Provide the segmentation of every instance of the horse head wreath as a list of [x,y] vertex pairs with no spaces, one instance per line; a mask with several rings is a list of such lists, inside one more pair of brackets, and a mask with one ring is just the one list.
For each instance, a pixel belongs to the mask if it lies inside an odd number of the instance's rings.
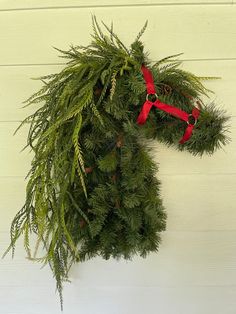
[[[20,124],[30,124],[27,145],[35,152],[28,178],[25,204],[15,217],[11,226],[11,242],[7,252],[12,249],[13,254],[17,239],[22,235],[29,259],[36,260],[50,265],[57,283],[57,288],[62,299],[63,282],[68,279],[68,273],[72,264],[99,255],[106,259],[111,257],[128,259],[137,254],[145,257],[149,252],[157,251],[160,240],[160,232],[166,229],[166,215],[160,195],[160,183],[156,176],[157,167],[152,159],[149,141],[156,139],[180,150],[186,150],[195,155],[211,154],[218,148],[227,143],[228,139],[226,135],[228,118],[225,113],[215,108],[213,103],[205,105],[201,98],[209,93],[202,83],[205,78],[196,76],[179,68],[180,62],[172,56],[151,64],[143,50],[143,45],[140,40],[146,26],[141,31],[129,49],[122,43],[113,30],[106,26],[107,34],[103,33],[93,17],[94,40],[86,47],[73,47],[68,51],[60,51],[69,61],[61,73],[45,76],[40,78],[44,84],[41,90],[28,99],[27,104],[43,103],[41,107]],[[37,238],[35,248],[32,253],[30,244],[30,234],[35,234]],[[42,256],[37,256],[40,249]]]

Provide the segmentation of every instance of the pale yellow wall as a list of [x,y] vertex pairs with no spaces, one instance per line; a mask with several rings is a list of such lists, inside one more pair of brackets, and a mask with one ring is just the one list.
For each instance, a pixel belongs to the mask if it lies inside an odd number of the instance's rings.
[[[24,177],[29,167],[31,156],[28,152],[20,153],[20,149],[25,145],[27,130],[23,130],[13,138],[13,132],[23,118],[34,108],[20,109],[22,101],[38,89],[39,83],[29,78],[58,71],[62,68],[62,61],[52,47],[67,48],[69,44],[88,44],[91,31],[91,13],[108,23],[113,20],[116,31],[126,43],[130,43],[147,18],[150,24],[143,38],[153,60],[172,54],[184,52],[184,68],[204,76],[221,76],[223,79],[208,83],[208,87],[215,90],[217,102],[232,115],[231,144],[211,157],[196,158],[186,153],[177,152],[158,143],[154,149],[155,156],[160,165],[159,177],[162,181],[162,194],[168,214],[168,224],[159,253],[150,255],[146,260],[135,258],[133,262],[104,261],[98,258],[74,267],[71,273],[72,284],[65,287],[65,314],[199,314],[236,314],[236,143],[236,114],[235,97],[236,75],[236,6],[232,0],[167,0],[104,0],[100,1],[90,0],[30,0],[0,0],[0,204],[0,247],[1,253],[6,248],[9,238],[8,230],[11,219],[24,202]],[[54,291],[55,283],[48,268],[40,269],[39,265],[28,262],[25,258],[23,247],[19,244],[14,261],[9,256],[0,262],[0,314],[53,314],[60,313],[57,296]]]

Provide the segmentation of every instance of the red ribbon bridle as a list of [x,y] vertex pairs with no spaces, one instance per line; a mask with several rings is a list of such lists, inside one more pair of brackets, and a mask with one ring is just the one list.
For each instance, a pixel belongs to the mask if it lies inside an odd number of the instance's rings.
[[[141,69],[145,80],[147,93],[146,100],[137,119],[137,123],[141,125],[145,123],[147,119],[149,113],[152,107],[153,106],[170,114],[186,122],[187,126],[186,130],[182,138],[178,143],[183,144],[189,140],[192,135],[193,130],[199,116],[200,112],[199,108],[194,107],[191,114],[188,113],[180,109],[170,105],[161,102],[158,98],[155,88],[153,77],[151,71],[143,65]],[[150,101],[149,98],[150,95],[154,95],[156,99],[154,101]],[[194,120],[194,124],[190,123],[189,119],[191,116]]]

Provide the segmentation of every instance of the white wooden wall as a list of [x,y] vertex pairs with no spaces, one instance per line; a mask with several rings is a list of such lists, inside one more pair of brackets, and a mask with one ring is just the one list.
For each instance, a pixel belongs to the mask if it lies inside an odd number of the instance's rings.
[[[9,242],[9,225],[14,215],[24,202],[25,192],[24,176],[29,168],[31,156],[28,152],[20,153],[20,149],[25,145],[26,129],[13,138],[13,132],[20,122],[33,108],[21,109],[22,101],[39,88],[40,84],[29,78],[59,71],[63,65],[52,45],[66,50],[70,44],[87,44],[90,39],[92,13],[109,24],[112,19],[117,32],[126,43],[130,43],[148,18],[149,26],[143,38],[153,60],[184,51],[184,67],[200,75],[209,76],[221,76],[222,80],[207,83],[208,87],[215,90],[217,102],[232,115],[232,143],[211,157],[198,158],[185,153],[178,152],[157,143],[155,150],[156,159],[160,164],[159,176],[162,181],[162,194],[168,214],[168,224],[159,253],[150,255],[147,259],[136,258],[131,262],[97,259],[75,266],[70,274],[72,282],[64,288],[65,314],[154,314],[236,314],[236,126],[235,88],[236,84],[236,1],[226,0],[70,0],[0,0],[0,203],[0,251],[3,252]],[[54,281],[48,268],[40,269],[39,265],[28,262],[25,258],[23,247],[19,244],[14,261],[9,256],[0,262],[0,314],[56,314],[60,312]]]

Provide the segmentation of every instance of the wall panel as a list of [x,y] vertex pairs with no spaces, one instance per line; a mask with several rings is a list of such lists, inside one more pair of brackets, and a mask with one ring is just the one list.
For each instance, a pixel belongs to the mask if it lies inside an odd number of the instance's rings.
[[17,0],[19,1],[13,0],[0,0],[0,10],[10,10],[29,9],[58,8],[79,7],[84,8],[82,7],[116,6],[124,6],[122,5],[129,6],[127,5],[137,6],[141,5],[143,6],[152,4],[152,5],[189,4],[217,4],[215,3],[224,4],[228,4],[232,3],[232,0],[182,0],[127,0],[98,0],[100,1],[94,0],[71,0],[67,1],[63,0]]
[[0,64],[35,64],[60,62],[55,60],[55,52],[51,46],[67,49],[70,44],[80,44],[85,45],[90,42],[89,34],[91,33],[91,13],[96,13],[98,20],[102,19],[109,24],[113,20],[117,32],[127,45],[131,43],[146,20],[149,19],[149,26],[143,38],[147,49],[151,51],[151,57],[159,58],[185,51],[185,58],[189,59],[196,58],[200,59],[235,58],[236,42],[236,35],[233,31],[236,26],[236,6],[209,6],[199,5],[192,8],[192,6],[136,7],[119,8],[113,9],[108,7],[104,8],[88,9],[48,10],[25,11],[1,12],[0,25],[0,37],[1,43]]

